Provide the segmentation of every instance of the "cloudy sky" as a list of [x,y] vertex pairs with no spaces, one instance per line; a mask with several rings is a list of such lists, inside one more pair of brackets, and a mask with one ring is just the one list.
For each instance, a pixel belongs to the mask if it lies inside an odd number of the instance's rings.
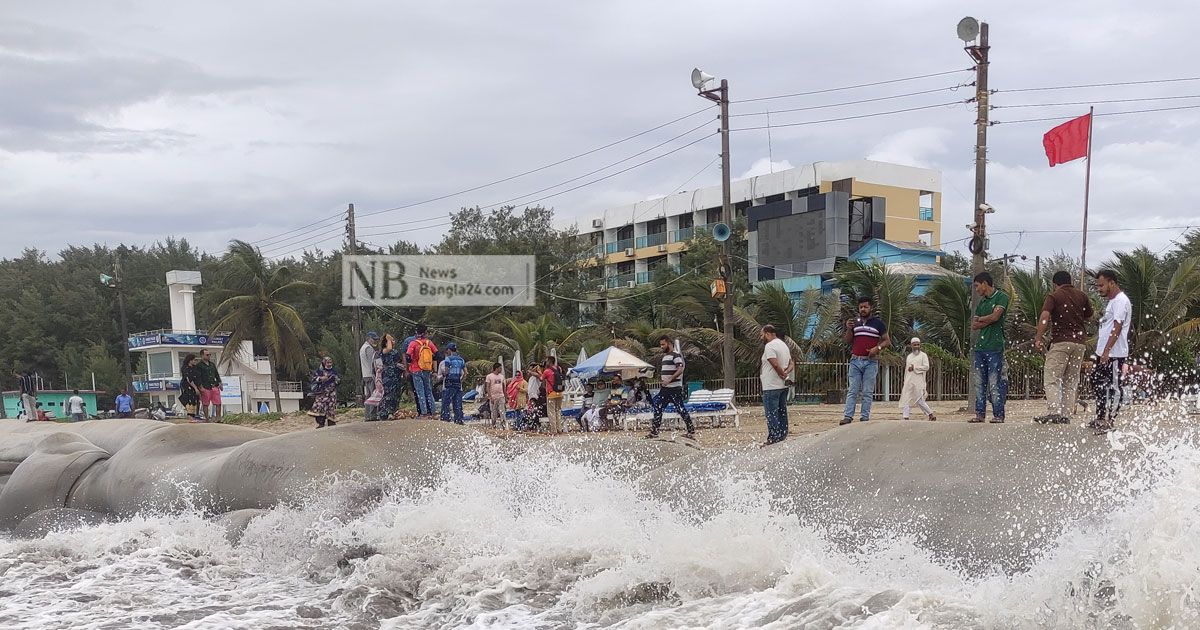
[[[991,24],[993,102],[996,106],[1200,95],[1200,81],[1004,94],[1005,89],[1192,77],[1199,74],[1181,48],[1200,15],[1195,2],[1167,0],[1150,12],[1131,2],[865,2],[861,3],[747,2],[217,2],[191,3],[128,0],[105,3],[45,1],[3,4],[0,21],[0,258],[33,246],[54,255],[64,244],[147,243],[181,235],[206,250],[219,251],[232,237],[261,242],[267,255],[281,255],[307,246],[338,247],[338,214],[352,201],[361,215],[439,197],[518,174],[641,132],[704,107],[687,79],[693,65],[730,80],[733,100],[810,91],[970,67],[953,27],[966,12]],[[1091,227],[1090,260],[1140,244],[1164,249],[1180,231],[1147,228],[1200,224],[1200,213],[1187,190],[1200,159],[1200,108],[1096,118]],[[973,110],[961,104],[900,114],[772,129],[774,162],[795,165],[866,157],[936,168],[944,172],[944,240],[964,237],[973,195]],[[1040,136],[1056,122],[995,125],[990,131],[989,202],[999,210],[990,218],[993,254],[1078,253],[1079,233],[1081,220],[1083,164],[1047,167]],[[359,231],[368,242],[437,241],[446,213],[461,206],[543,198],[671,151],[708,133],[704,113],[560,165],[461,195],[361,218]],[[671,192],[689,180],[688,188],[719,183],[715,136],[613,177],[541,201],[568,217]],[[930,93],[870,103],[771,115],[773,126],[965,100],[971,88],[938,91],[973,79],[966,73],[811,96],[734,104],[734,127],[763,125],[762,112],[921,92]],[[733,134],[733,175],[768,170],[768,134],[760,130]],[[1085,113],[1082,106],[996,109],[992,118],[1003,121]],[[1200,105],[1196,98],[1097,104],[1097,112]],[[622,162],[699,125],[704,128]]]

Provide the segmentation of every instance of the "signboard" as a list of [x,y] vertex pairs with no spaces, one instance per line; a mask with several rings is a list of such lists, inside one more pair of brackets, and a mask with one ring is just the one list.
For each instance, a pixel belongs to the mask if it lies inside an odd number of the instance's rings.
[[365,255],[361,256],[343,256],[342,261],[342,304],[347,306],[535,306],[535,256],[468,256],[417,256]]
[[238,376],[221,376],[222,383],[221,400],[222,406],[229,405],[241,405],[241,378]]
[[221,346],[226,345],[229,339],[229,334],[208,334],[202,333],[198,334],[188,333],[150,333],[150,334],[131,335],[128,341],[130,348],[136,348],[157,345]]
[[138,380],[133,382],[133,388],[136,393],[142,393],[164,391],[175,390],[179,390],[179,381],[168,379],[156,379],[154,380]]

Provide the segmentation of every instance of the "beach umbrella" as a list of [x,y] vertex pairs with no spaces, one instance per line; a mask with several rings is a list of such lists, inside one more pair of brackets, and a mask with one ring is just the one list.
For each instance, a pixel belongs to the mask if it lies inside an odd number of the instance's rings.
[[501,376],[504,376],[504,362],[503,357],[502,355],[498,355],[497,363],[499,363],[501,367],[502,373],[501,371]]
[[588,358],[587,354],[584,348],[581,347],[579,354],[576,361],[576,365],[584,363]]
[[522,357],[521,352],[519,349],[515,351],[513,360],[512,361],[512,373],[515,378],[516,373],[522,369]]
[[653,366],[625,351],[614,346],[610,346],[578,364],[570,370],[571,374],[585,380],[591,379],[601,375],[608,376],[616,374],[625,379],[635,378],[653,373]]

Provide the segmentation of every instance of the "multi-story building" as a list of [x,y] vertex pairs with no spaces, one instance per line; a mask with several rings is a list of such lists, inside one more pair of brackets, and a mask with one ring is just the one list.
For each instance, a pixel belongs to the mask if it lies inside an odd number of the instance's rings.
[[[836,258],[847,258],[870,239],[918,243],[934,249],[941,243],[941,178],[940,171],[875,161],[858,160],[845,162],[821,162],[731,182],[731,197],[736,219],[746,219],[749,256],[747,262],[751,281],[782,280],[798,289],[820,287],[820,275],[829,273]],[[580,237],[595,249],[597,281],[603,290],[620,290],[651,282],[652,273],[662,265],[677,266],[695,231],[708,229],[721,220],[721,186],[715,186],[609,209],[579,225]]]
[[[222,406],[227,412],[256,412],[264,402],[270,410],[275,411],[275,398],[271,383],[271,365],[267,358],[254,355],[252,343],[247,341],[235,348],[225,347],[230,337],[227,333],[197,329],[194,306],[195,287],[202,283],[201,273],[197,271],[168,271],[166,277],[171,309],[171,328],[137,333],[130,336],[128,342],[131,351],[145,353],[144,372],[134,375],[134,388],[137,393],[148,395],[151,400],[172,408],[178,397],[183,359],[189,354],[199,355],[201,351],[208,350],[220,368],[223,383]],[[301,382],[279,380],[280,398],[283,413],[297,411],[303,395]],[[232,362],[222,363],[224,353],[234,353]]]

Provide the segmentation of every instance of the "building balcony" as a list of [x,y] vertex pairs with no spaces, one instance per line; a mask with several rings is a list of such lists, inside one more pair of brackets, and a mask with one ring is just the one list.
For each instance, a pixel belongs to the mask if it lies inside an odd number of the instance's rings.
[[934,217],[933,208],[931,207],[919,207],[919,220],[924,221],[933,221]]
[[605,244],[605,252],[608,254],[617,253],[634,246],[634,239],[623,239],[617,241]]
[[627,288],[630,283],[637,283],[637,274],[633,273],[626,273],[606,277],[604,285],[606,289],[616,289]]
[[637,238],[635,247],[638,248],[652,247],[665,244],[667,243],[668,232],[659,232],[661,233],[650,234]]
[[139,350],[150,347],[173,346],[185,346],[202,347],[211,346],[222,347],[226,345],[231,334],[227,332],[213,332],[201,330],[193,330],[185,331],[162,329],[131,334],[127,341],[130,350]]
[[[278,381],[279,393],[302,393],[302,384],[298,381]],[[255,394],[264,392],[271,393],[272,389],[270,382],[255,382],[248,383],[248,388],[254,397],[260,397]]]

